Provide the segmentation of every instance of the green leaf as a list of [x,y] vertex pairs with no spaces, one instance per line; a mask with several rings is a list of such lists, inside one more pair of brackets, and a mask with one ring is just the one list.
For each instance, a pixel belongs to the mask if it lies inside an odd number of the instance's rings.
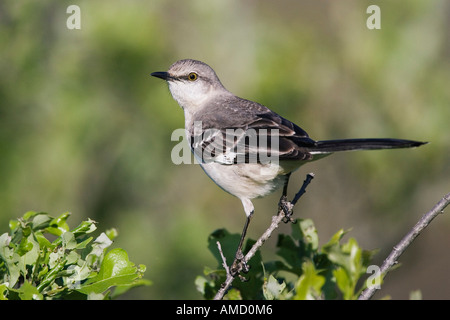
[[345,234],[346,232],[342,229],[339,230],[333,235],[327,244],[323,245],[322,249],[325,250],[330,246],[339,245],[340,241]]
[[63,248],[62,247],[50,253],[49,258],[49,268],[52,269],[63,260],[65,252]]
[[281,293],[285,290],[286,286],[286,284],[283,280],[283,282],[279,283],[277,279],[271,275],[270,275],[268,280],[264,282],[263,288],[263,292],[265,299],[269,300],[280,299]]
[[325,282],[325,277],[321,276],[315,268],[313,263],[309,260],[304,262],[302,267],[303,273],[298,280],[295,287],[296,291],[296,296],[295,294],[294,299],[299,300],[309,300],[321,298],[321,289]]
[[354,287],[352,281],[349,276],[347,272],[341,267],[340,267],[333,271],[333,274],[336,279],[336,283],[339,289],[343,295],[344,300],[348,300],[352,298],[354,293]]
[[34,234],[35,237],[38,242],[39,246],[42,248],[48,248],[51,250],[55,249],[54,248],[54,247],[49,240],[45,237],[41,231],[36,231]]
[[118,233],[117,229],[113,228],[106,230],[105,233],[108,237],[110,240],[114,240],[118,235]]
[[197,291],[198,291],[207,299],[212,299],[214,296],[217,290],[215,289],[216,285],[215,281],[220,282],[218,285],[219,287],[221,282],[222,283],[225,278],[225,272],[223,269],[223,275],[219,276],[215,276],[215,272],[219,273],[219,271],[213,271],[207,267],[205,267],[204,275],[210,275],[212,274],[214,276],[208,277],[209,281],[206,277],[202,276],[197,276],[195,280],[195,284]]
[[205,290],[206,286],[214,286],[214,284],[212,281],[208,281],[205,277],[201,276],[197,276],[195,279],[194,283],[196,287],[197,291],[198,291],[203,295],[205,295]]
[[[153,283],[149,280],[145,279],[137,279],[132,282],[132,283],[125,285],[120,285],[115,288],[113,293],[111,295],[111,299],[113,299],[123,294],[129,290],[135,287],[142,286],[148,286],[152,284]],[[141,268],[139,270],[143,272]]]
[[410,300],[422,300],[422,295],[421,290],[414,290],[410,292],[409,297]]
[[279,234],[277,244],[278,249],[277,251],[277,255],[283,258],[286,262],[292,269],[290,271],[297,274],[301,273],[302,260],[301,259],[300,249],[291,237],[283,234]]
[[[40,251],[39,245],[37,241],[34,239],[33,235],[31,235],[26,239],[27,245],[26,244],[27,250],[28,251],[24,252],[22,250],[21,255],[19,261],[19,266],[23,275],[27,277],[27,265],[31,266],[33,270],[36,266],[36,263],[39,257]],[[25,238],[22,239],[25,240]]]
[[71,250],[77,247],[77,243],[75,239],[75,235],[72,232],[68,231],[64,233],[63,233],[61,237],[62,239],[62,244],[65,248],[67,250]]
[[35,231],[41,230],[47,228],[52,220],[52,218],[46,214],[44,213],[39,213],[33,217],[32,224],[32,229]]
[[9,223],[9,227],[12,232],[16,230],[19,226],[20,224],[18,220],[10,220]]
[[47,287],[51,285],[55,280],[58,275],[59,272],[63,269],[65,265],[65,261],[61,259],[63,261],[58,260],[58,263],[51,268],[49,272],[45,273],[44,277],[37,287],[37,291],[41,292]]
[[357,242],[354,238],[350,238],[347,243],[345,243],[342,247],[342,251],[348,253],[349,257],[349,273],[353,276],[359,276],[360,272],[361,272],[362,262],[362,251]]
[[38,212],[33,211],[29,211],[25,213],[22,218],[25,222],[26,221],[35,216],[39,214]]
[[16,253],[15,253],[13,249],[9,247],[11,241],[11,237],[6,232],[0,236],[0,257],[5,263],[9,277],[9,286],[14,287],[16,283],[20,276],[20,272],[19,263],[20,256]]
[[105,251],[105,249],[109,247],[113,242],[107,237],[105,233],[101,233],[94,241],[90,247],[86,247],[85,251],[86,250],[90,249],[89,255],[88,253],[85,260],[91,265],[95,265],[97,262],[100,263],[102,257]]
[[28,252],[33,248],[33,244],[30,241],[29,242],[27,237],[23,237],[16,251],[19,255],[20,256],[22,256]]
[[17,292],[19,293],[19,296],[21,300],[41,300],[43,299],[43,295],[38,291],[38,289],[27,282],[24,282],[23,284]]
[[96,293],[102,293],[113,286],[128,285],[142,275],[132,262],[129,262],[128,255],[124,249],[116,248],[107,253],[103,260],[99,273],[94,277],[90,279],[77,290],[78,291],[85,294]]
[[234,300],[232,301],[239,300],[243,300],[243,298],[241,294],[240,290],[239,290],[235,288],[231,288],[227,293],[225,297],[228,300]]
[[79,236],[91,233],[97,229],[96,225],[96,221],[93,220],[88,218],[88,220],[87,221],[83,221],[79,226],[72,230],[72,231],[76,237],[80,237]]
[[329,242],[322,247],[322,251],[327,254],[329,260],[338,265],[343,267],[350,275],[357,273],[359,273],[360,266],[362,262],[361,259],[361,250],[358,245],[354,238],[350,238],[346,244],[342,245],[339,243],[344,233],[342,229],[336,233]]
[[66,256],[66,264],[68,265],[77,264],[78,260],[80,259],[80,255],[75,251],[70,251]]
[[[317,249],[319,245],[319,240],[317,230],[312,220],[310,219],[301,219],[298,224],[298,226],[302,232],[303,238],[303,239],[307,245],[308,244],[310,248],[310,250],[317,250]],[[292,234],[295,239],[295,233],[293,230]],[[294,231],[295,230],[294,226],[296,225],[293,225],[293,229]],[[301,240],[300,238],[297,240]]]
[[8,286],[5,284],[0,284],[0,301],[3,300],[8,300],[8,296],[7,298],[8,292]]
[[90,237],[85,240],[77,244],[75,248],[78,249],[82,249],[86,248],[87,245],[92,241],[93,237]]
[[48,232],[54,235],[60,236],[67,231],[69,231],[69,227],[66,221],[70,215],[70,212],[65,212],[56,218],[52,219],[49,223],[49,227],[46,228],[47,232]]

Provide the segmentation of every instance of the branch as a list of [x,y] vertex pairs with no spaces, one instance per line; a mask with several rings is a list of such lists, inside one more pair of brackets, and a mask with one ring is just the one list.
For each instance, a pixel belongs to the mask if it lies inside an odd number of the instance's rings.
[[[277,215],[272,217],[272,222],[269,227],[261,236],[252,247],[243,259],[245,263],[248,263],[252,257],[256,254],[257,251],[271,235],[275,229],[279,226],[285,216],[284,210],[280,208],[280,209]],[[219,242],[217,242],[218,247],[222,258],[223,264],[225,268],[227,276],[225,282],[221,286],[214,298],[214,300],[221,300],[231,285],[234,280],[236,276],[231,274],[228,267]],[[290,203],[293,207],[304,193],[306,192],[306,188],[314,177],[314,173],[309,173],[306,178],[301,188]]]
[[[409,231],[397,245],[395,245],[393,249],[389,255],[384,261],[380,269],[380,275],[384,280],[384,278],[390,270],[397,262],[397,260],[401,255],[409,246],[414,240],[429,224],[438,214],[443,213],[443,211],[450,203],[450,193],[443,197],[430,211],[423,215],[416,225]],[[374,294],[376,290],[376,286],[371,286],[373,287],[369,287],[362,292],[358,299],[361,300],[367,300],[371,298]]]
[[221,245],[219,241],[216,242],[216,243],[223,262],[223,264],[222,264],[224,268],[225,269],[227,274],[229,274],[230,273],[229,268],[227,264],[226,259],[223,253]]

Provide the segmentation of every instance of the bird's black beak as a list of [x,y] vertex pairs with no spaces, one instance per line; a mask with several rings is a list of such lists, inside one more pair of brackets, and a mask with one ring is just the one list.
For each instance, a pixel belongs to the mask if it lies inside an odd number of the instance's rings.
[[168,81],[167,80],[170,78],[168,73],[166,72],[155,72],[151,73],[151,77],[152,76]]

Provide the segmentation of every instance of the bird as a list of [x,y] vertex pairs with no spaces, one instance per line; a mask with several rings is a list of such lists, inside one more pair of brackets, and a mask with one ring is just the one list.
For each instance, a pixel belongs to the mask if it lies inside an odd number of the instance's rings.
[[243,261],[242,245],[251,219],[255,210],[252,200],[266,196],[283,187],[283,191],[280,201],[281,206],[287,215],[291,214],[288,207],[286,195],[291,174],[301,166],[309,162],[321,159],[334,153],[344,151],[389,149],[418,147],[428,142],[399,139],[383,138],[371,138],[324,140],[313,140],[302,128],[261,104],[253,101],[238,97],[226,89],[213,69],[206,63],[192,59],[182,59],[172,64],[167,71],[152,72],[151,76],[165,80],[173,98],[184,111],[186,136],[192,152],[204,171],[220,188],[241,200],[246,218],[233,265],[240,264],[244,267],[233,269],[248,271],[248,267]]

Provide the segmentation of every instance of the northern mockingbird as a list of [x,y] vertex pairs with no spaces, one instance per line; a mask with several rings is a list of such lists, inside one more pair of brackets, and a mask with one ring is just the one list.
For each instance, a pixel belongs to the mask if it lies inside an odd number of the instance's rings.
[[178,61],[171,65],[167,72],[155,72],[150,75],[167,81],[172,96],[184,111],[186,135],[192,151],[207,175],[221,188],[241,200],[247,217],[236,256],[237,260],[243,259],[243,255],[241,250],[246,231],[254,210],[252,199],[265,196],[284,186],[280,204],[286,203],[287,186],[290,174],[304,164],[338,151],[407,148],[420,146],[425,142],[395,139],[351,139],[318,141],[311,139],[303,129],[264,106],[258,103],[237,97],[225,88],[211,67],[200,61],[188,59]]

